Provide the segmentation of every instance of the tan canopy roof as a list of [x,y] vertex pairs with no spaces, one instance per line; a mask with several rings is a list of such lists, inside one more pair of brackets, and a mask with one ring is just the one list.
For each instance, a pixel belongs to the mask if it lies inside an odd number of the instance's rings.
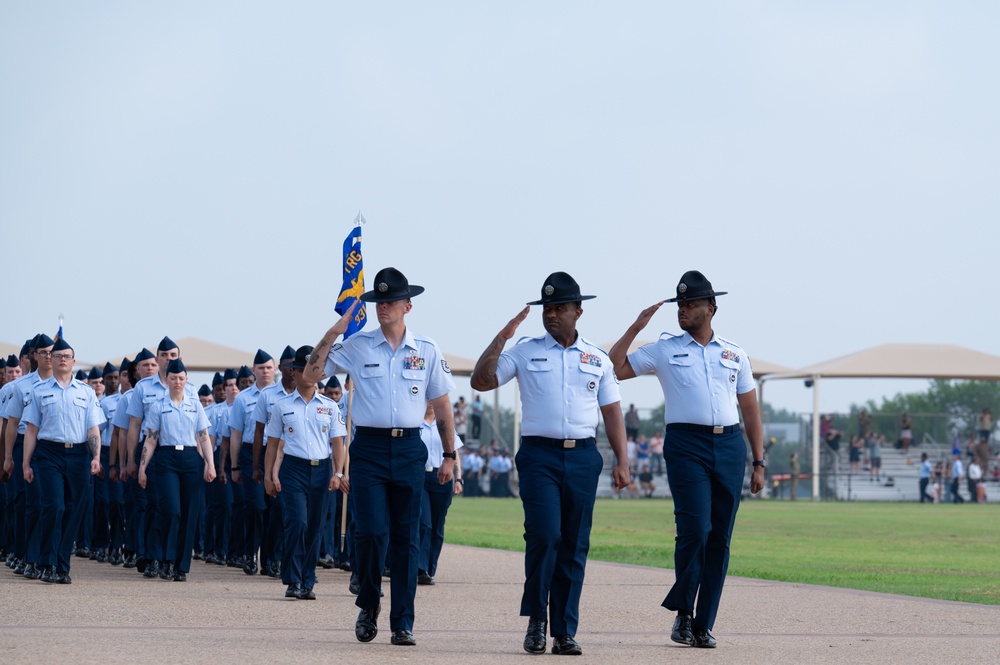
[[475,367],[476,361],[446,353],[443,353],[444,357],[448,364],[452,374],[456,376],[471,376]]
[[954,345],[936,344],[885,344],[808,366],[792,372],[779,374],[768,378],[802,378],[815,376],[849,378],[894,378],[1000,380],[1000,357]]
[[[255,352],[249,352],[203,340],[198,338],[189,337],[175,340],[180,350],[185,367],[190,372],[200,371],[209,372],[221,372],[228,368],[238,369],[241,365],[251,365]],[[134,349],[124,353],[109,361],[116,366],[121,362],[122,357],[126,356],[133,358],[139,349]],[[155,353],[155,348],[149,349]]]
[[[762,376],[777,373],[789,373],[795,371],[790,368],[763,360],[759,359],[751,358],[751,363],[754,378],[758,378]],[[636,339],[629,347],[628,351],[629,355],[639,348],[646,345],[654,343],[653,341]],[[601,349],[610,350],[615,342],[611,342],[601,346]]]
[[18,356],[22,345],[15,346],[4,342],[0,342],[0,355],[5,359],[10,355]]

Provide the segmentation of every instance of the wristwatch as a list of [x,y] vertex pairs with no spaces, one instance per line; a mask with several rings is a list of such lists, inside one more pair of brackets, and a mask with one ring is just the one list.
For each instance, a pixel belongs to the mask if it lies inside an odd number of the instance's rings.
[[456,452],[452,451],[450,452],[443,452],[443,456],[444,458],[448,458],[454,460],[458,459],[457,458]]
[[761,459],[762,460],[753,460],[752,465],[753,463],[753,467],[757,467],[766,468],[767,465],[765,460]]
[[343,479],[344,478],[344,474],[342,473],[335,473],[334,476],[335,477],[339,479]]

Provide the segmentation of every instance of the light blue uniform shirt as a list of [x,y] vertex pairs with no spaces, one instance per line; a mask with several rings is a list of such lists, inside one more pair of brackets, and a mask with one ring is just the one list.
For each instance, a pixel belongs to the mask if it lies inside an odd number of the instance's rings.
[[333,438],[346,436],[346,426],[335,402],[316,391],[312,399],[307,403],[297,390],[291,394],[277,400],[273,406],[265,431],[266,436],[284,440],[284,454],[304,459],[315,460],[331,458],[332,452],[330,443]]
[[32,387],[32,397],[29,404],[25,407],[23,420],[38,427],[38,439],[52,441],[65,444],[80,444],[87,442],[87,431],[92,427],[101,425],[104,421],[104,415],[97,403],[96,394],[88,385],[73,378],[65,388],[53,377],[37,383]]
[[665,401],[664,424],[683,423],[711,426],[726,426],[739,424],[736,396],[755,390],[750,362],[744,350],[734,343],[715,334],[704,348],[686,332],[679,336],[667,338],[641,347],[627,357],[636,376],[649,373],[655,374],[660,382]]
[[334,344],[329,353],[325,368],[326,376],[332,376],[338,373],[350,373],[356,393],[353,403],[352,421],[357,426],[388,428],[417,428],[423,420],[427,401],[446,395],[455,389],[450,370],[436,343],[426,337],[415,335],[408,329],[400,346],[393,352],[380,327],[370,331],[356,333],[341,343]]
[[[160,379],[158,372],[150,377],[146,377],[138,382],[134,388],[128,407],[128,413],[130,417],[142,418],[140,439],[144,438],[148,426],[146,420],[150,406],[162,399],[164,395],[169,394],[169,389]],[[185,395],[197,398],[196,387],[189,381],[185,387]]]
[[114,426],[114,417],[121,402],[122,393],[116,393],[111,395],[107,395],[98,402],[105,418],[105,423],[101,425],[102,442],[102,446],[106,447],[110,447]]
[[185,394],[180,404],[175,404],[168,394],[151,404],[146,418],[147,430],[159,431],[158,446],[177,447],[197,447],[196,433],[209,428],[209,422],[198,397]]
[[540,436],[558,439],[581,439],[594,437],[599,423],[600,407],[620,402],[619,385],[613,371],[613,365],[605,352],[578,334],[575,342],[565,349],[548,333],[540,337],[522,339],[498,358],[496,376],[500,386],[517,377],[522,408],[522,431],[525,436]]
[[242,432],[242,444],[252,444],[256,425],[254,413],[261,391],[255,384],[238,393],[230,412],[229,425],[230,430],[238,430]]
[[37,370],[21,377],[11,384],[11,388],[7,398],[6,409],[3,415],[7,418],[20,418],[16,434],[24,435],[26,428],[26,423],[24,419],[24,411],[31,401],[31,389],[39,380]]
[[[261,390],[254,408],[253,419],[254,424],[261,423],[266,425],[269,420],[271,409],[278,400],[295,392],[294,386],[291,392],[286,392],[281,383],[278,382]],[[263,446],[267,445],[267,435],[263,436]],[[252,442],[252,438],[247,441]]]
[[[435,420],[428,424],[425,420],[421,425],[420,436],[428,452],[428,458],[425,468],[428,472],[443,465],[444,460],[443,453],[443,443]],[[455,449],[457,451],[462,448],[463,444],[457,433],[453,433]]]
[[215,419],[213,427],[210,427],[210,434],[216,437],[216,448],[223,443],[223,437],[230,437],[229,422],[229,412],[233,405],[227,404],[225,401],[217,404],[213,412]]
[[114,427],[117,427],[127,433],[130,423],[130,417],[128,413],[128,407],[134,389],[130,389],[122,394],[115,411],[113,419],[111,423]]

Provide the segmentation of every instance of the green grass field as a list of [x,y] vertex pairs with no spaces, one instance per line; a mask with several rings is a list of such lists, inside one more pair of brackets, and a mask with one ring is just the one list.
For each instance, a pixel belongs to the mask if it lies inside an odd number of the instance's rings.
[[[1000,505],[930,505],[887,503],[835,503],[746,501],[741,505],[732,542],[729,573],[736,576],[814,584],[986,604],[1000,604]],[[673,568],[673,506],[669,500],[597,500],[589,559],[667,568]],[[448,514],[446,542],[481,547],[523,551],[523,511],[517,499],[456,498]]]

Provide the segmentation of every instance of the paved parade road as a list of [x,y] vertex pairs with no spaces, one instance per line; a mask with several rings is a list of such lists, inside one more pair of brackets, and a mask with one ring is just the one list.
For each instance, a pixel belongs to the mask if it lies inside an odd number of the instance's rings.
[[[435,587],[417,587],[416,648],[389,645],[388,602],[379,623],[381,632],[371,644],[359,644],[352,633],[357,610],[347,589],[348,573],[320,569],[315,601],[285,601],[281,583],[262,576],[250,578],[238,570],[195,562],[187,583],[143,579],[134,571],[74,558],[71,586],[52,586],[15,577],[7,568],[0,569],[0,599],[4,613],[0,628],[0,663],[261,663],[329,662],[345,658],[350,664],[412,662],[501,664],[563,658],[551,655],[531,657],[520,649],[526,621],[517,616],[524,558],[517,553],[445,545]],[[666,662],[758,663],[784,661],[804,663],[963,663],[991,661],[1000,651],[1000,607],[957,603],[729,577],[715,633],[721,645],[715,651],[685,648],[669,642],[670,614],[658,606],[673,578],[672,571],[593,562],[589,562],[578,637],[585,654],[573,663]]]

